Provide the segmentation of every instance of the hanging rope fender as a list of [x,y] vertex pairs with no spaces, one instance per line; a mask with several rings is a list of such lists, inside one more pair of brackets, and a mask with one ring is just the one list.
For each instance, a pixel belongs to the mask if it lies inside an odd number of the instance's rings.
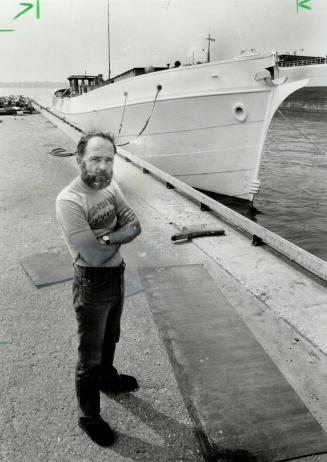
[[[136,137],[137,138],[143,134],[149,123],[156,104],[159,93],[162,89],[162,85],[158,84],[156,88],[157,88],[156,94],[153,103],[152,107],[145,123],[143,127]],[[127,92],[124,93],[125,97],[125,101],[123,111],[122,118],[119,130],[118,137],[116,138],[119,138],[121,130],[123,125],[123,121],[125,112],[127,97]],[[128,142],[121,144],[117,144],[119,147],[127,145],[131,142],[129,140]]]

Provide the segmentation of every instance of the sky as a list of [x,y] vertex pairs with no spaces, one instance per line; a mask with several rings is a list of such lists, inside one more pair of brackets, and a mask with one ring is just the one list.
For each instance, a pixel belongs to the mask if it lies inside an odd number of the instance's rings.
[[[110,58],[112,76],[133,67],[150,65],[165,66],[178,60],[184,63],[206,59],[209,32],[215,40],[211,45],[211,60],[225,59],[254,50],[258,52],[268,52],[273,51],[325,56],[327,52],[327,0],[310,0],[306,3],[311,9],[297,8],[297,4],[304,0],[110,0]],[[108,75],[108,35],[107,16],[108,0],[39,0],[39,19],[37,15],[37,0],[0,0],[0,29],[14,29],[10,32],[0,32],[0,82],[23,81],[65,81],[68,75],[86,73],[93,75],[102,73],[106,79]],[[31,3],[32,9],[14,19],[17,14],[26,8],[20,3]]]

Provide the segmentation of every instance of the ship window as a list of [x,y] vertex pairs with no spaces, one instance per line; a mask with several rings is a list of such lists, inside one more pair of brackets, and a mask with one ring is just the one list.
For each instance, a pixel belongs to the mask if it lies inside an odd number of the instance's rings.
[[248,115],[247,111],[242,103],[235,103],[233,107],[233,113],[236,120],[240,122],[244,122],[247,119]]

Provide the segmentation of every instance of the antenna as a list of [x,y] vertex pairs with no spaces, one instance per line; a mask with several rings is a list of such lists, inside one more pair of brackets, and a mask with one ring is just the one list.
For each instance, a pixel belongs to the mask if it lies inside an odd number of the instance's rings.
[[110,29],[109,12],[109,0],[107,2],[107,14],[108,32],[108,79],[110,82],[111,75],[110,58]]
[[208,45],[207,58],[207,62],[210,62],[210,44],[211,40],[213,42],[215,42],[215,39],[210,36],[210,33],[209,33],[207,38],[205,39],[208,40]]

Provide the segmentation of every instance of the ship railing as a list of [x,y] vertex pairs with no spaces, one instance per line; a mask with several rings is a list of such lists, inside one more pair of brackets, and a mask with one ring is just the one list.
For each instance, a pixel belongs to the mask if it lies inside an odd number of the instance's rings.
[[307,59],[292,61],[279,61],[278,64],[279,67],[293,67],[309,65],[316,64],[325,64],[327,61],[327,59],[325,58],[315,58],[313,59]]

